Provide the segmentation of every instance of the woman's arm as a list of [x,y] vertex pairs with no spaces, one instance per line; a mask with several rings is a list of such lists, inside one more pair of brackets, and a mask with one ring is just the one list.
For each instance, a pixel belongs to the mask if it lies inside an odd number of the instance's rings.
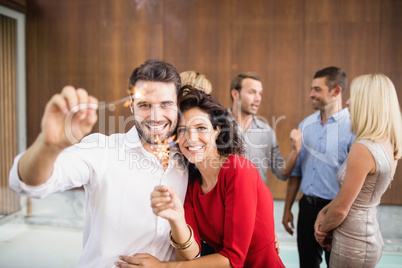
[[171,227],[170,239],[172,244],[176,249],[176,260],[190,260],[195,258],[199,253],[200,249],[198,244],[195,240],[193,230],[186,222],[184,214],[183,204],[173,189],[169,187],[160,185],[155,187],[154,191],[151,194],[151,206],[154,214],[168,220]]
[[162,262],[153,256],[149,254],[136,254],[130,257],[128,256],[121,256],[121,260],[128,263],[118,262],[116,264],[117,267],[125,268],[144,267],[155,268],[153,267],[168,268],[203,268],[207,267],[222,268],[227,268],[232,267],[230,264],[229,259],[218,253],[213,254],[194,259],[190,261],[163,262]]
[[356,143],[352,146],[347,159],[347,167],[344,181],[337,195],[333,200],[328,207],[324,218],[319,229],[319,231],[327,233],[340,225],[348,214],[350,208],[360,191],[368,174],[370,173],[374,173],[376,168],[375,161],[370,151],[362,144]]
[[[227,268],[231,266],[228,258],[222,255],[217,253],[198,258],[194,258],[199,254],[199,247],[193,236],[192,231],[185,221],[183,205],[181,201],[172,188],[160,185],[155,187],[155,188],[151,195],[151,206],[155,214],[168,220],[171,226],[171,232],[170,236],[173,243],[176,247],[176,262],[162,262],[155,257],[147,253],[141,253],[130,256],[120,256],[121,261],[114,263],[118,267],[126,268],[137,267],[150,267],[148,268],[159,267],[167,268],[174,267],[183,268],[190,267],[188,268],[218,267]],[[184,249],[178,249],[177,247],[182,247],[179,245],[186,245]]]
[[327,247],[331,246],[332,242],[332,232],[328,232],[330,233],[320,231],[321,225],[325,217],[329,207],[331,206],[331,203],[330,203],[324,207],[318,214],[314,225],[315,235],[315,237],[318,243],[323,247]]

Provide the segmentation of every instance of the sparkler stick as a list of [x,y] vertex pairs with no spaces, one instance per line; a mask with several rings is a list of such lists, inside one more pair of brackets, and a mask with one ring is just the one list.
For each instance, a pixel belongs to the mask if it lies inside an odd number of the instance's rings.
[[148,85],[144,84],[140,87],[134,87],[126,91],[129,96],[128,96],[115,101],[110,102],[99,106],[98,108],[99,110],[114,107],[112,108],[116,108],[111,105],[114,105],[122,103],[124,107],[128,107],[130,104],[131,100],[135,99],[136,98],[140,98],[144,95],[145,91],[145,89],[147,86]]
[[118,100],[110,102],[105,104],[99,105],[98,110],[100,110],[108,108],[110,109],[112,104],[113,105],[114,105],[122,103],[124,107],[128,107],[129,104],[131,99],[131,96],[127,96],[127,97],[122,98]]

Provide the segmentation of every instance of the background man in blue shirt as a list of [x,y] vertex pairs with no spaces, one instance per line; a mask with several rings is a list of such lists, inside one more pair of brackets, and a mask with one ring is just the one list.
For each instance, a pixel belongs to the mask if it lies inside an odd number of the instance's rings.
[[[288,185],[283,218],[282,222],[287,232],[293,235],[293,216],[291,209],[299,189],[302,191],[303,195],[299,202],[299,212],[297,228],[297,238],[300,266],[308,268],[320,267],[323,249],[316,241],[314,235],[314,223],[318,212],[336,196],[339,189],[337,181],[337,172],[341,165],[346,159],[350,148],[354,140],[354,136],[351,132],[349,112],[347,108],[342,109],[342,95],[345,91],[347,86],[347,76],[339,67],[328,67],[317,72],[313,78],[310,95],[312,106],[317,112],[307,117],[300,123],[298,128],[302,130],[302,147],[295,167],[291,174]],[[326,260],[329,265],[329,252],[325,251]]]

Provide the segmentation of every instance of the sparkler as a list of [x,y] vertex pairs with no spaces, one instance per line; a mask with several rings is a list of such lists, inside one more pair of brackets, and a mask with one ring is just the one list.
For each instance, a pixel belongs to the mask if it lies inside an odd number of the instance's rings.
[[165,172],[167,168],[169,163],[170,147],[173,143],[174,145],[178,141],[174,142],[175,135],[166,139],[163,141],[160,140],[159,135],[158,135],[155,140],[157,144],[157,146],[152,145],[150,149],[154,149],[154,150],[153,154],[158,158],[164,169]]
[[98,108],[99,110],[108,108],[111,110],[115,108],[114,106],[117,104],[123,103],[123,107],[128,107],[133,99],[140,98],[145,94],[145,89],[147,88],[147,84],[145,83],[139,86],[142,86],[140,87],[134,87],[126,91],[129,96],[122,98],[118,100],[107,103],[99,106]]

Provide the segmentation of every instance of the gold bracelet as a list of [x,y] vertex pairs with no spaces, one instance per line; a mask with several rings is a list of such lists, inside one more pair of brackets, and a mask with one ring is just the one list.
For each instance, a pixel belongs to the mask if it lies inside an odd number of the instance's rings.
[[194,240],[194,235],[193,230],[190,225],[187,224],[188,227],[190,231],[190,237],[188,241],[183,244],[178,244],[173,240],[172,236],[172,232],[170,230],[169,236],[170,244],[175,248],[179,250],[184,250],[190,247]]

